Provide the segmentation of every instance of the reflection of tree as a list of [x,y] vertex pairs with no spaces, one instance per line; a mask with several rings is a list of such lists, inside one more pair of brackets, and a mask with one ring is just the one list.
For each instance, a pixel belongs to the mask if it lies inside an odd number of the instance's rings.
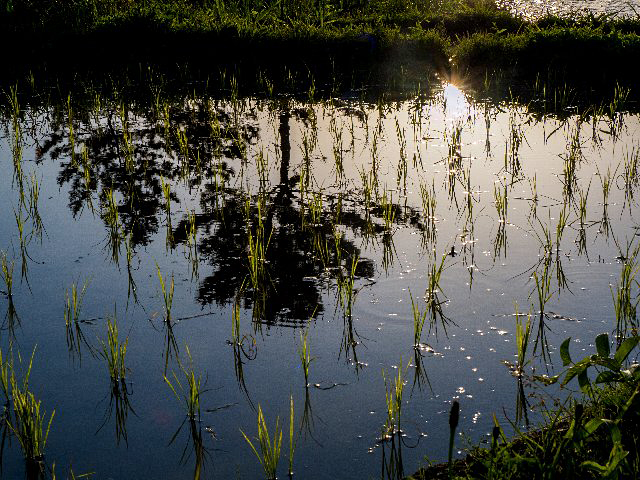
[[[267,254],[269,277],[264,287],[266,299],[262,308],[260,319],[267,323],[309,319],[315,311],[323,312],[318,278],[325,270],[326,265],[317,260],[314,248],[319,244],[334,244],[334,231],[329,212],[323,212],[324,220],[312,226],[302,227],[300,211],[295,201],[293,187],[296,183],[296,177],[289,177],[291,151],[289,122],[292,115],[286,101],[281,107],[278,117],[279,122],[280,154],[279,182],[267,196],[271,201],[264,215],[265,231],[271,233]],[[198,293],[198,300],[202,303],[228,303],[241,288],[247,271],[245,200],[244,194],[235,190],[227,189],[225,198],[224,221],[217,222],[218,214],[203,215],[199,219],[200,224],[212,233],[201,240],[198,249],[201,257],[216,267],[212,274],[202,280]],[[210,184],[205,186],[201,199],[202,211],[215,212],[217,193],[215,186]],[[343,252],[342,260],[348,263],[352,257],[359,255],[359,250],[351,241],[340,238],[340,247]],[[373,264],[367,260],[359,260],[358,276],[373,276]],[[248,288],[244,293],[245,307],[251,307],[255,302],[255,292]],[[258,213],[256,209],[249,209],[252,223]],[[336,268],[336,255],[328,259]]]
[[[163,191],[163,182],[181,183],[187,188],[201,187],[200,202],[203,212],[195,216],[195,225],[199,231],[197,250],[201,261],[214,265],[214,272],[200,280],[197,299],[202,304],[231,302],[239,290],[245,307],[257,306],[255,288],[241,289],[247,272],[247,223],[256,220],[258,213],[252,205],[245,214],[246,193],[230,185],[227,180],[233,175],[229,160],[246,156],[246,145],[252,143],[258,135],[254,112],[241,101],[217,101],[203,97],[155,104],[151,108],[140,103],[109,100],[97,109],[92,105],[62,107],[50,125],[52,132],[39,147],[39,159],[46,155],[61,163],[57,183],[69,186],[69,207],[75,216],[87,207],[94,212],[94,200],[112,197],[118,219],[107,228],[114,231],[114,260],[124,239],[128,259],[138,246],[148,244],[167,219],[167,194],[172,204],[180,203],[179,189],[173,187],[169,193]],[[318,245],[336,245],[334,217],[329,206],[322,213],[321,221],[313,225],[302,226],[299,197],[295,191],[297,176],[291,174],[290,120],[295,115],[304,120],[309,111],[291,108],[289,99],[278,103],[279,167],[279,182],[269,191],[263,188],[267,208],[262,212],[265,229],[271,235],[266,258],[267,277],[260,302],[259,319],[267,323],[309,319],[315,309],[322,312],[319,278],[336,277],[343,267],[359,256],[359,249],[350,241],[340,236],[337,242],[340,253],[330,251],[319,260]],[[370,222],[353,211],[340,215],[340,223],[356,231]],[[183,219],[172,229],[170,246],[188,241],[186,233],[187,220]],[[372,277],[374,266],[369,260],[359,259],[356,275],[360,277]]]
[[[188,188],[201,184],[204,178],[211,177],[218,166],[212,160],[217,157],[233,158],[240,156],[243,142],[250,142],[257,136],[257,128],[252,122],[254,115],[245,113],[243,123],[232,126],[231,114],[221,105],[214,106],[209,98],[201,98],[197,104],[178,102],[164,105],[162,109],[151,113],[143,106],[134,114],[128,111],[131,106],[112,105],[102,110],[96,121],[90,121],[74,127],[75,137],[71,141],[71,127],[58,124],[40,147],[39,156],[47,154],[53,159],[60,160],[59,185],[69,184],[69,206],[75,216],[86,206],[92,206],[91,197],[109,187],[118,195],[118,211],[123,229],[130,236],[132,247],[148,244],[152,235],[157,232],[161,210],[164,204],[162,194],[161,179],[182,180]],[[173,193],[172,200],[180,201]]]

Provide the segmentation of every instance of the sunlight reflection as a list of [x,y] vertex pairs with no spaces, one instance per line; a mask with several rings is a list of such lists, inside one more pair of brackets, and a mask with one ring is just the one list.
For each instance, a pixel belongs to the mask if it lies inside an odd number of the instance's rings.
[[448,123],[454,123],[469,113],[470,105],[463,91],[459,88],[451,83],[447,83],[444,87],[442,92],[445,117]]

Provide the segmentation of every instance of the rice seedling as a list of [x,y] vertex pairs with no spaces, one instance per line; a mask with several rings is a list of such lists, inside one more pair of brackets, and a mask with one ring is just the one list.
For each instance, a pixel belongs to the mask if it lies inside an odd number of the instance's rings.
[[39,470],[42,462],[51,425],[55,414],[55,409],[51,414],[46,424],[46,413],[41,407],[41,401],[36,399],[34,394],[29,389],[29,379],[35,353],[35,347],[22,382],[18,382],[12,367],[9,381],[11,388],[11,394],[14,418],[8,420],[8,426],[18,440],[29,471]]
[[101,204],[101,217],[106,224],[108,229],[107,245],[111,248],[112,258],[116,264],[119,262],[119,257],[121,242],[121,227],[119,217],[119,211],[112,188],[108,188],[103,191],[103,198]]
[[531,200],[530,198],[531,203],[530,214],[533,218],[537,218],[537,208],[539,199],[537,189],[537,174],[534,174],[533,178],[529,180],[530,187],[531,191]]
[[494,182],[494,203],[500,222],[505,224],[507,223],[508,201],[508,187],[506,182],[501,192],[497,187]]
[[29,217],[30,215],[33,230],[32,235],[38,237],[42,242],[42,233],[44,230],[44,225],[39,210],[39,201],[40,185],[35,172],[30,173],[29,186]]
[[243,436],[258,459],[264,471],[267,480],[276,480],[277,466],[279,460],[282,440],[282,430],[279,423],[279,417],[276,418],[276,422],[272,440],[271,440],[264,416],[260,405],[258,405],[258,435],[256,439],[260,452],[246,434],[241,430]]
[[107,363],[107,368],[114,388],[124,384],[127,372],[127,368],[125,362],[128,342],[128,338],[120,342],[116,316],[107,318],[107,342],[101,341],[102,345],[101,355]]
[[606,173],[603,174],[598,171],[599,176],[601,184],[602,192],[602,203],[605,213],[609,204],[609,195],[611,191],[612,179],[616,176],[617,168],[612,174],[610,165],[609,167],[608,165]]
[[[385,383],[385,390],[387,417],[382,432],[382,437],[379,441],[383,444],[382,451],[382,478],[386,478],[390,480],[399,480],[404,478],[404,470],[402,456],[402,434],[401,426],[402,400],[404,385],[405,384],[402,359],[397,368],[398,372],[394,379],[394,383],[389,386],[383,369],[383,376]],[[390,451],[388,461],[386,455],[386,445],[390,443]]]
[[261,191],[266,191],[267,187],[269,183],[269,162],[268,155],[265,155],[262,149],[258,153],[255,158],[256,168],[258,175],[259,183],[259,187]]
[[0,254],[1,272],[2,278],[4,282],[5,286],[5,291],[1,292],[9,299],[13,299],[13,279],[14,261],[9,261],[6,252],[2,251]]
[[164,199],[164,203],[166,219],[166,246],[167,250],[174,248],[175,242],[173,237],[173,233],[171,211],[171,187],[169,183],[164,181],[164,177],[161,177],[161,183]]
[[393,202],[393,193],[389,191],[389,196],[387,196],[387,191],[385,190],[380,201],[380,206],[382,210],[382,217],[384,224],[384,232],[388,235],[392,233],[393,227],[395,222],[396,212],[396,207]]
[[138,303],[137,290],[137,286],[134,278],[132,272],[132,264],[134,253],[132,242],[132,231],[124,239],[124,243],[126,255],[127,264],[128,284],[128,292],[127,299],[133,296],[135,302]]
[[124,161],[126,172],[131,175],[135,172],[134,151],[134,147],[131,133],[129,129],[128,113],[123,102],[118,109],[122,131],[122,150],[124,157]]
[[18,232],[19,245],[21,258],[21,278],[25,279],[28,284],[28,259],[30,259],[27,249],[27,245],[30,239],[26,236],[24,228],[25,224],[25,219],[23,216],[22,208],[18,208],[17,212],[14,208],[14,215]]
[[508,144],[509,154],[508,156],[509,160],[508,170],[514,178],[519,176],[521,169],[521,164],[519,154],[520,148],[524,139],[524,132],[521,125],[518,122],[516,118],[516,109],[510,109],[509,127],[510,131],[509,132]]
[[385,436],[393,435],[401,433],[402,399],[404,386],[405,384],[402,358],[397,368],[397,374],[393,379],[393,384],[388,385],[384,369],[383,372],[383,377],[385,384],[385,392],[387,417],[385,423]]
[[330,127],[329,127],[333,142],[332,147],[335,165],[336,175],[336,180],[340,180],[344,176],[343,154],[344,154],[343,137],[343,129],[342,125],[338,128],[335,117],[334,115],[330,121]]
[[516,327],[516,338],[517,360],[514,372],[517,377],[522,377],[526,365],[531,361],[527,359],[527,352],[531,330],[531,313],[526,314],[528,320],[524,324],[521,319],[521,315],[518,310],[518,306],[517,303],[515,307]]
[[434,252],[434,258],[430,265],[427,273],[428,277],[427,286],[424,297],[429,318],[429,334],[433,328],[437,335],[438,324],[441,323],[446,333],[446,326],[451,320],[444,314],[443,307],[445,302],[439,298],[442,293],[440,284],[443,271],[444,271],[447,254],[444,254],[439,264],[437,263],[435,249]]
[[198,256],[197,237],[197,228],[195,211],[187,212],[187,221],[185,225],[186,243],[188,251],[188,258],[190,266],[192,279],[194,278],[198,278],[199,260]]
[[412,305],[412,309],[414,330],[414,344],[413,342],[414,349],[420,349],[422,331],[426,319],[427,311],[421,312],[410,291],[409,290]]
[[251,223],[252,217],[250,200],[247,198],[245,205],[245,215],[247,240],[248,244],[247,257],[250,279],[254,292],[261,292],[267,275],[266,260],[266,256],[273,230],[267,238],[263,218],[266,201],[265,197],[260,197],[256,203],[256,220],[255,225],[252,229]]
[[382,244],[383,250],[382,261],[381,263],[386,275],[388,275],[388,271],[390,267],[392,267],[397,257],[397,252],[393,238],[392,234],[384,232],[382,238]]
[[427,245],[435,243],[437,230],[436,227],[436,212],[437,200],[435,190],[435,186],[433,182],[430,190],[428,186],[421,183],[420,188],[423,212],[423,240]]
[[626,151],[624,156],[623,173],[625,192],[625,199],[631,203],[634,199],[634,194],[635,190],[640,183],[640,168],[639,164],[640,156],[640,149],[635,144],[631,149]]
[[374,129],[372,136],[371,146],[370,150],[371,154],[371,171],[373,179],[375,179],[375,183],[377,186],[378,173],[379,165],[380,161],[378,149],[378,131]]
[[12,157],[14,169],[14,179],[18,184],[21,193],[23,190],[23,171],[22,167],[23,153],[23,142],[21,120],[20,121],[21,113],[20,107],[18,99],[17,85],[10,87],[8,98],[10,109],[11,123],[13,132],[11,150],[12,148]]
[[83,171],[83,176],[85,191],[85,195],[90,209],[93,214],[94,210],[92,199],[92,182],[91,171],[92,167],[87,146],[84,143],[81,150],[81,160]]
[[557,280],[559,289],[568,288],[567,280],[565,276],[562,264],[560,252],[560,248],[562,237],[567,221],[567,206],[565,204],[560,212],[557,225],[556,226],[556,244],[555,267]]
[[1,291],[6,297],[8,302],[6,315],[7,325],[7,329],[11,338],[14,336],[15,328],[16,324],[20,321],[15,307],[13,296],[13,281],[14,259],[9,262],[6,252],[0,252],[1,275],[5,285],[5,291]]
[[621,113],[624,110],[626,102],[630,92],[630,89],[624,87],[617,83],[616,84],[612,99],[609,103],[608,108],[609,126],[612,136],[616,137],[621,126],[623,117]]
[[552,270],[550,267],[550,262],[546,260],[541,261],[542,269],[539,276],[537,271],[533,272],[533,277],[536,285],[535,291],[537,294],[540,317],[543,316],[545,312],[545,306],[552,297],[553,293],[551,290],[551,282]]
[[297,441],[294,441],[294,403],[292,395],[290,397],[290,405],[289,428],[289,446],[288,469],[288,475],[291,479],[293,476],[293,462],[295,449]]
[[399,153],[399,159],[397,167],[397,186],[398,190],[402,184],[405,194],[406,192],[407,168],[407,147],[406,136],[403,128],[401,128],[396,116],[395,120],[397,137],[400,150]]
[[353,255],[351,259],[351,265],[347,272],[347,276],[341,273],[337,278],[338,284],[338,294],[341,306],[345,317],[350,318],[352,313],[353,304],[358,291],[354,289],[355,275],[359,259],[357,255]]
[[582,189],[579,190],[578,209],[578,216],[580,228],[584,229],[586,224],[587,210],[588,203],[587,202],[588,197],[591,184],[590,182],[586,190]]
[[172,272],[170,281],[167,285],[168,276],[164,278],[157,263],[156,264],[157,276],[159,280],[164,303],[164,321],[167,325],[171,325],[172,321],[172,314],[171,316],[173,298],[174,292],[174,277]]
[[312,198],[308,205],[310,217],[311,225],[315,227],[318,227],[322,225],[323,205],[323,197],[322,192],[312,193]]
[[637,261],[637,257],[640,250],[640,246],[637,246],[632,252],[628,246],[626,254],[620,256],[626,258],[622,263],[621,273],[615,289],[611,285],[610,288],[614,307],[616,324],[615,331],[618,342],[625,338],[628,331],[637,332],[638,327],[637,316],[637,308],[640,297],[633,289],[638,285],[637,277],[640,270],[640,266]]
[[256,358],[257,354],[257,346],[255,336],[248,334],[240,335],[240,302],[245,286],[244,281],[235,296],[232,311],[232,340],[231,344],[233,348],[234,360],[234,372],[239,388],[244,393],[252,408],[255,409],[251,400],[244,378],[244,372],[243,367],[245,360],[252,360]]
[[307,327],[304,332],[300,332],[300,344],[298,350],[302,370],[303,370],[305,382],[305,388],[309,388],[309,371],[310,365],[314,359],[311,357],[308,342],[308,338],[309,328]]
[[369,216],[373,200],[374,184],[374,178],[372,172],[367,173],[363,168],[360,172],[359,170],[361,180],[362,188],[362,200],[364,207],[365,216]]
[[11,355],[4,356],[1,347],[0,349],[0,387],[1,387],[5,402],[5,410],[2,419],[7,420],[6,416],[8,413],[9,405],[11,400],[10,389],[11,383],[10,385],[11,374],[13,371],[13,359]]
[[186,367],[179,361],[179,367],[184,376],[184,387],[176,374],[172,370],[173,382],[165,375],[164,379],[178,400],[184,403],[188,420],[199,420],[201,413],[200,402],[202,382],[201,375],[196,375],[193,366],[193,360],[190,351],[189,346],[185,344],[185,349],[189,362]]
[[448,158],[447,156],[449,170],[456,171],[461,167],[462,155],[462,138],[463,124],[459,121],[450,127],[452,128],[447,130],[445,134],[448,146]]
[[507,252],[507,232],[506,227],[508,223],[507,219],[508,209],[508,186],[506,181],[502,192],[497,188],[494,182],[494,202],[498,216],[498,226],[496,230],[496,236],[493,243],[494,249],[494,258],[499,258],[503,253],[506,258]]
[[81,344],[84,343],[91,351],[91,349],[82,331],[80,324],[81,323],[80,316],[82,306],[82,302],[88,286],[88,280],[83,283],[80,291],[75,283],[72,282],[71,291],[67,290],[65,294],[64,320],[65,320],[67,346],[70,354],[77,354],[81,359]]

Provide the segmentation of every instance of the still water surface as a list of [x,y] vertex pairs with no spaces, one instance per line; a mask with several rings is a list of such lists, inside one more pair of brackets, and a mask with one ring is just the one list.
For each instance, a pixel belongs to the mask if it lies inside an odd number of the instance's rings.
[[[14,159],[17,126],[5,110],[0,160],[5,175],[0,183],[0,247],[15,261],[13,295],[17,316],[6,315],[1,344],[26,358],[36,348],[30,386],[48,412],[56,411],[47,448],[46,462],[107,478],[191,478],[201,457],[204,478],[260,478],[260,466],[239,431],[255,436],[257,405],[263,409],[270,429],[279,415],[287,438],[290,395],[294,398],[297,442],[294,464],[297,479],[379,478],[385,443],[378,442],[386,419],[385,384],[402,368],[405,384],[402,415],[404,469],[410,474],[426,456],[439,461],[446,457],[448,412],[454,398],[461,402],[461,430],[473,444],[485,439],[495,415],[507,426],[506,416],[522,425],[540,418],[532,406],[566,395],[561,391],[525,383],[523,392],[530,408],[519,409],[519,386],[506,364],[515,361],[515,306],[533,313],[534,337],[541,324],[550,358],[533,360],[528,374],[560,372],[557,346],[570,335],[574,358],[592,352],[595,335],[614,329],[610,284],[616,284],[622,265],[619,259],[635,241],[638,223],[637,178],[626,187],[623,166],[638,158],[640,120],[635,113],[579,117],[570,109],[545,116],[538,105],[475,100],[455,85],[439,85],[430,92],[393,99],[352,92],[321,101],[237,96],[232,84],[222,97],[191,93],[170,97],[152,89],[147,100],[129,100],[122,94],[86,95],[83,102],[43,102],[21,96],[20,133],[25,191],[39,183],[38,211],[45,228],[39,236],[28,200],[21,204]],[[121,338],[128,337],[126,391],[114,399],[105,362],[97,352],[106,338],[106,319],[116,316]],[[194,438],[181,404],[163,378],[184,380],[178,363],[189,366],[188,350],[204,385],[201,398],[202,420]],[[412,298],[423,312],[431,264],[445,264],[437,292],[444,316],[425,326],[415,349]],[[80,318],[84,341],[69,344],[63,314],[66,291],[87,281]],[[249,231],[253,239],[262,227],[266,256],[263,274],[251,283]],[[548,260],[551,296],[541,322],[533,272],[540,273]],[[2,477],[15,479],[23,470],[17,441],[4,451]],[[168,330],[158,271],[176,287]],[[299,353],[305,328],[312,359],[307,389]],[[340,283],[353,279],[354,303],[340,301]],[[232,331],[234,304],[240,317],[236,344]],[[285,477],[288,446],[283,445],[280,476]],[[109,224],[110,194],[119,216]],[[21,243],[16,217],[25,219]],[[427,191],[436,201],[433,210],[425,200]],[[545,231],[553,248],[544,248]],[[3,295],[0,308],[9,308]]]

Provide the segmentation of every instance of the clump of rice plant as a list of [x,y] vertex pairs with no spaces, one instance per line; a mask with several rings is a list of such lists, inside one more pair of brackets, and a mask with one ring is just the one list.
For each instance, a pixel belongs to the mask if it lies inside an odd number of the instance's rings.
[[293,461],[296,444],[297,442],[294,441],[294,405],[293,396],[290,396],[290,403],[289,442],[289,447],[288,470],[288,474],[290,478],[293,476]]
[[120,341],[116,317],[107,319],[107,342],[102,341],[102,347],[101,356],[105,359],[110,377],[114,386],[121,384],[125,380],[127,370],[125,362],[128,342],[128,338],[123,342]]
[[157,270],[157,274],[160,284],[163,297],[164,305],[164,319],[166,324],[171,325],[171,316],[172,306],[174,291],[174,277],[172,273],[170,281],[167,285],[168,276],[164,278],[157,263],[156,264]]
[[[185,349],[189,362],[187,367],[181,364],[179,365],[184,377],[184,387],[175,372],[172,372],[173,382],[168,379],[165,374],[165,381],[171,389],[178,400],[184,402],[186,409],[187,417],[191,420],[195,420],[200,418],[200,402],[202,382],[201,375],[196,375],[193,365],[193,361],[188,344]],[[182,392],[179,395],[178,391]]]
[[388,436],[393,435],[400,432],[401,426],[402,402],[403,391],[405,382],[403,375],[403,370],[402,359],[397,368],[397,375],[393,378],[393,382],[391,385],[387,385],[387,379],[383,369],[383,376],[385,383],[385,394],[386,400],[387,418],[385,422],[385,435]]
[[282,440],[282,432],[278,416],[276,419],[275,430],[273,434],[273,441],[270,437],[268,429],[261,406],[258,404],[258,436],[253,440],[257,440],[260,452],[246,434],[241,430],[243,436],[260,462],[266,476],[267,480],[276,480],[277,466],[279,460]]
[[636,332],[638,327],[637,316],[637,306],[640,301],[640,297],[634,289],[638,284],[637,277],[640,270],[640,265],[637,261],[637,256],[640,251],[640,245],[631,252],[627,249],[626,255],[620,255],[625,258],[622,263],[622,267],[619,280],[615,288],[612,285],[610,288],[614,306],[616,323],[615,330],[618,339],[624,338],[629,330]]
[[353,305],[357,292],[354,288],[356,270],[359,259],[357,255],[353,255],[351,265],[346,275],[340,274],[337,279],[338,285],[338,294],[341,306],[346,317],[351,317]]
[[428,278],[427,287],[425,293],[426,310],[428,314],[430,322],[429,327],[429,332],[433,328],[437,332],[438,323],[441,323],[446,333],[446,327],[450,320],[444,313],[443,308],[445,301],[440,298],[442,294],[440,283],[441,283],[441,276],[444,270],[447,254],[443,255],[439,265],[436,261],[435,250],[434,257],[428,271]]
[[308,336],[309,330],[308,328],[302,333],[301,331],[300,338],[301,341],[299,349],[299,355],[302,369],[304,374],[305,382],[305,387],[309,387],[309,369],[310,365],[313,360],[310,354],[310,350],[308,344]]
[[64,318],[65,322],[67,343],[69,352],[75,352],[81,355],[80,346],[82,342],[87,343],[80,326],[80,315],[83,299],[88,286],[88,281],[85,281],[80,291],[75,283],[72,282],[71,291],[67,290],[65,296]]
[[261,196],[256,203],[257,209],[256,216],[257,221],[254,227],[251,226],[251,204],[249,199],[246,200],[245,207],[245,212],[246,228],[248,247],[248,261],[249,273],[251,284],[255,292],[262,291],[267,275],[266,258],[267,251],[270,243],[272,231],[267,237],[263,217],[266,200]]
[[424,324],[426,319],[427,311],[421,312],[410,291],[409,290],[412,306],[413,319],[414,331],[414,348],[418,349],[421,342],[421,337]]
[[14,417],[8,421],[8,426],[16,437],[22,449],[23,455],[27,463],[32,466],[42,461],[55,410],[51,414],[47,423],[46,420],[46,412],[42,409],[40,400],[36,400],[35,396],[29,389],[29,379],[35,353],[35,348],[30,359],[26,373],[22,382],[18,382],[11,365],[10,383]]
[[516,319],[516,336],[517,362],[515,372],[516,376],[521,377],[523,374],[523,368],[530,362],[527,359],[527,351],[531,330],[531,313],[527,314],[527,320],[525,324],[520,320],[521,315],[518,311],[518,307],[516,303],[515,313]]

